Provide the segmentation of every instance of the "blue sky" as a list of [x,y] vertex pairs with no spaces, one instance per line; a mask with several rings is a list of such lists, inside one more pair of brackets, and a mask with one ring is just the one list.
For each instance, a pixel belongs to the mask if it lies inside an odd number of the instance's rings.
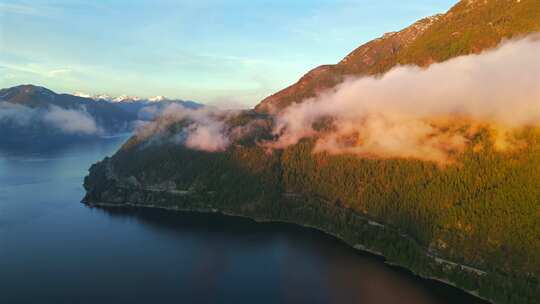
[[157,95],[214,103],[254,105],[266,96],[294,82],[310,69],[322,64],[335,63],[361,44],[390,31],[398,30],[423,17],[446,11],[456,0],[358,0],[354,1],[286,0],[281,1],[235,0],[144,1],[138,0],[32,0],[26,1],[0,0],[0,88],[25,83],[42,85],[59,92],[105,93],[113,96],[127,94],[145,97]]

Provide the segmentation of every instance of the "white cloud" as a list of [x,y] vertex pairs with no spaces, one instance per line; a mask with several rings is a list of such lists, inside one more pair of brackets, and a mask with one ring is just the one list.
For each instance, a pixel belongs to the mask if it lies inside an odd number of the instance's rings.
[[84,134],[89,135],[98,133],[99,130],[94,119],[84,110],[68,110],[55,106],[51,106],[47,112],[43,116],[43,121],[61,130],[65,133],[72,134]]
[[62,67],[52,67],[48,65],[36,64],[37,63],[23,64],[15,64],[4,62],[0,62],[0,67],[9,71],[15,72],[19,72],[32,74],[44,77],[55,77],[68,74],[74,71],[72,68]]
[[34,6],[27,4],[16,4],[10,3],[0,2],[0,13],[7,14],[18,14],[34,16],[41,16],[45,14],[42,10],[40,10],[35,6]]
[[[225,120],[236,112],[230,111],[226,111],[211,107],[206,107],[195,109],[186,108],[179,104],[174,103],[165,108],[158,119],[145,125],[137,131],[137,136],[142,140],[150,138],[150,142],[160,141],[164,137],[171,136],[170,140],[176,143],[184,145],[188,148],[210,152],[223,151],[229,146],[230,141]],[[169,133],[169,128],[173,123],[181,122],[185,124],[181,131],[174,134]]]
[[16,104],[0,101],[0,122],[7,122],[19,126],[23,126],[28,125],[35,115],[35,110],[31,109],[31,108]]
[[[462,133],[443,131],[448,126],[440,123],[441,118],[458,117],[484,123],[501,125],[505,128],[510,128],[540,124],[540,37],[536,37],[503,43],[499,48],[477,55],[464,56],[431,66],[426,69],[409,66],[397,67],[381,77],[351,78],[336,87],[316,97],[288,107],[281,111],[277,117],[274,132],[279,137],[277,141],[268,143],[268,147],[281,148],[297,143],[301,138],[318,137],[315,151],[326,151],[332,153],[351,153],[363,156],[419,158],[434,161],[445,161],[450,152],[462,150],[468,140]],[[323,119],[331,121],[332,128],[330,132],[319,132],[315,126]]]
[[0,101],[0,124],[1,122],[20,127],[34,127],[38,124],[42,123],[48,126],[56,129],[66,134],[76,134],[89,135],[98,134],[102,132],[91,115],[87,113],[84,109],[65,109],[55,106],[51,106],[46,109],[40,109],[32,108],[21,105]]
[[47,72],[47,76],[51,77],[55,77],[61,75],[68,74],[72,72],[72,70],[67,68],[62,68],[64,69],[57,69],[51,70]]

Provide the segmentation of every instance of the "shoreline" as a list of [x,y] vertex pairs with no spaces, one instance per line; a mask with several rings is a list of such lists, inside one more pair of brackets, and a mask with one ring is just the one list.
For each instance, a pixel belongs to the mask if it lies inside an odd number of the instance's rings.
[[[474,290],[468,290],[460,287],[447,279],[434,276],[427,276],[420,274],[409,268],[398,263],[394,263],[388,260],[386,256],[382,253],[368,248],[361,244],[356,244],[352,245],[340,236],[329,232],[319,227],[311,225],[301,224],[296,222],[283,220],[274,220],[262,218],[258,218],[225,211],[214,208],[205,209],[197,208],[166,207],[162,206],[144,204],[122,203],[121,204],[113,203],[91,202],[83,200],[82,203],[90,207],[115,208],[138,208],[159,209],[163,210],[189,213],[210,214],[218,214],[230,217],[237,217],[251,220],[257,223],[276,223],[289,224],[305,228],[317,230],[342,242],[353,249],[363,253],[366,253],[383,259],[383,263],[391,267],[395,267],[408,272],[424,280],[430,280],[439,282],[455,288],[481,300],[494,304],[496,303],[487,298],[480,296],[478,292]],[[427,255],[431,258],[436,259],[442,259],[435,255]],[[448,261],[461,267],[469,267],[450,261]]]

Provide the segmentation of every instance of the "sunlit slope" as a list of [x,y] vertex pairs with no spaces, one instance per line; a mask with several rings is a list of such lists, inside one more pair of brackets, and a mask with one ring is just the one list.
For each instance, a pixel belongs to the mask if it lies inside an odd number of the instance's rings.
[[484,50],[495,46],[505,39],[540,31],[540,0],[465,0],[460,2],[446,13],[423,19],[398,32],[389,33],[380,38],[369,42],[361,46],[352,52],[337,64],[321,66],[311,71],[301,78],[297,83],[266,98],[256,107],[257,111],[266,113],[275,112],[294,102],[300,102],[338,84],[347,76],[373,75],[383,73],[399,64],[413,64],[423,66],[436,62],[440,62],[457,56],[480,52]]
[[[444,162],[428,161],[421,157],[383,157],[367,154],[313,152],[319,137],[335,131],[335,117],[321,117],[312,125],[317,134],[279,148],[267,145],[283,134],[273,132],[282,115],[273,115],[294,102],[299,102],[341,82],[346,75],[370,75],[383,73],[399,63],[411,63],[425,67],[432,63],[493,48],[506,38],[519,36],[540,30],[540,1],[487,1],[462,1],[446,14],[421,20],[403,31],[389,34],[360,47],[336,65],[320,67],[310,72],[296,84],[267,98],[255,110],[236,113],[178,113],[158,122],[153,134],[133,137],[117,154],[93,166],[85,182],[87,203],[130,204],[202,211],[219,211],[262,219],[289,221],[322,229],[341,238],[353,246],[381,253],[391,262],[400,264],[424,276],[440,278],[499,303],[537,303],[540,295],[540,131],[535,123],[522,123],[510,130],[491,122],[469,120],[462,117],[432,117],[421,124],[438,132],[425,134],[420,139],[429,141],[435,135],[455,135],[463,139],[462,149],[449,150]],[[206,143],[216,138],[227,143],[212,151],[181,142],[192,135],[206,135]],[[344,144],[362,145],[362,136],[354,129],[339,138]],[[516,116],[516,102],[512,100],[500,111],[506,118]],[[520,104],[528,106],[526,95]],[[460,109],[468,104],[461,99]],[[360,119],[354,126],[361,126],[364,121]],[[305,113],[314,110],[308,106]]]

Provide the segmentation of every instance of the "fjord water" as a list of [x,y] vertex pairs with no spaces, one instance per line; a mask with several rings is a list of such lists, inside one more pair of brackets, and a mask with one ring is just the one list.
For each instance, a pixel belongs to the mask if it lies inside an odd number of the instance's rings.
[[422,280],[405,271],[385,265],[381,258],[357,252],[334,238],[317,231],[287,224],[270,223],[260,224],[247,219],[205,214],[181,213],[147,209],[109,209],[91,208],[78,202],[83,196],[82,180],[91,164],[114,152],[126,138],[109,138],[90,143],[45,151],[4,151],[0,156],[0,303],[280,303],[416,303],[482,303],[476,299],[454,288],[432,281]]

